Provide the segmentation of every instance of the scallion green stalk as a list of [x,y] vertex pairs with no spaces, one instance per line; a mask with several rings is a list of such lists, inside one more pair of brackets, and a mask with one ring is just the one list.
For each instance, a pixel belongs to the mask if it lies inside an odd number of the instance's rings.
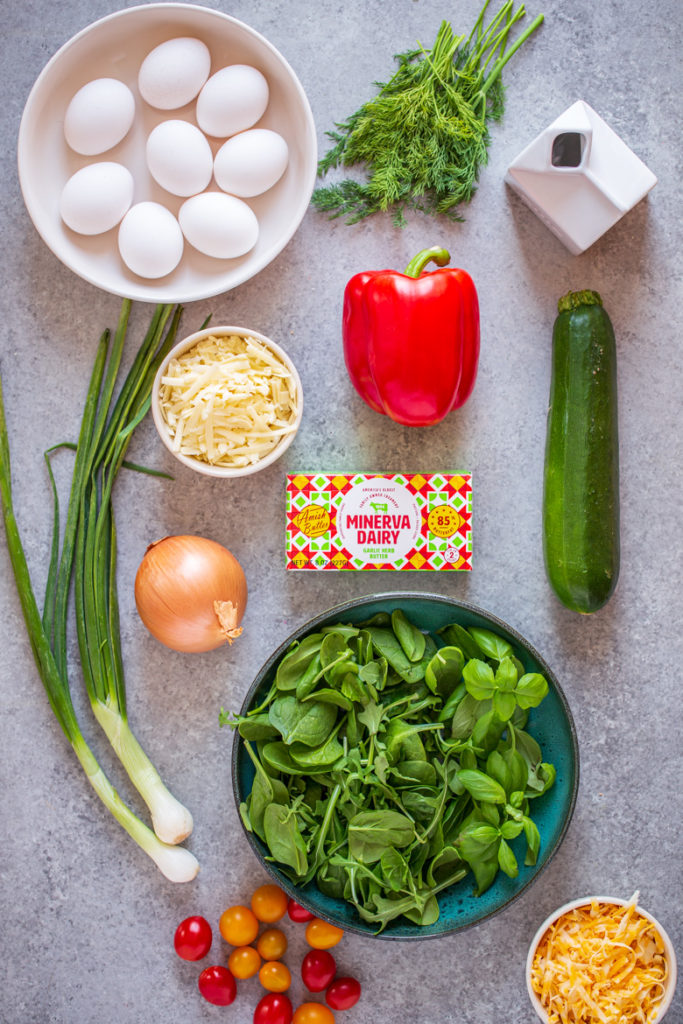
[[[59,533],[59,507],[54,477],[47,459],[55,501],[51,555],[43,617],[38,609],[13,509],[9,444],[0,382],[0,495],[10,557],[32,649],[50,704],[93,788],[114,817],[171,881],[184,881],[195,877],[199,865],[191,852],[173,845],[189,834],[193,823],[189,813],[167,790],[128,726],[121,653],[115,578],[116,545],[111,490],[134,428],[147,411],[151,386],[157,366],[175,339],[180,313],[177,309],[165,338],[162,334],[172,307],[157,307],[150,328],[122,387],[113,411],[111,406],[131,304],[126,299],[108,362],[109,333],[101,337],[88,391],[76,453],[70,498],[60,556]],[[132,813],[107,779],[84,739],[72,703],[66,658],[66,624],[71,577],[75,584],[78,634],[84,678],[94,713],[151,812],[157,836]]]

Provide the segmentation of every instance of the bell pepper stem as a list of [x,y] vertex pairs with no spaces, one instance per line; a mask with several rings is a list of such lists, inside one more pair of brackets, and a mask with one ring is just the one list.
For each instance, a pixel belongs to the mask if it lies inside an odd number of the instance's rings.
[[410,261],[405,270],[405,275],[411,277],[418,278],[429,262],[433,262],[442,267],[448,264],[450,260],[450,253],[445,249],[438,246],[434,246],[422,250]]

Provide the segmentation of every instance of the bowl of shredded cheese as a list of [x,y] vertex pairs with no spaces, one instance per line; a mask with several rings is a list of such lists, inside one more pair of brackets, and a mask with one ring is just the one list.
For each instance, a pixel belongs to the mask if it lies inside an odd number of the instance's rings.
[[540,926],[531,944],[526,965],[527,988],[536,1014],[546,1024],[648,1024],[662,1021],[673,999],[677,973],[675,951],[666,932],[653,916],[637,905],[639,893],[629,900],[607,897],[585,897],[563,905]]
[[181,463],[203,474],[226,478],[246,476],[271,465],[290,445],[300,424],[303,407],[302,385],[294,364],[282,348],[260,333],[243,327],[221,326],[199,331],[180,342],[170,351],[157,373],[152,392],[152,412],[154,421],[163,443]]

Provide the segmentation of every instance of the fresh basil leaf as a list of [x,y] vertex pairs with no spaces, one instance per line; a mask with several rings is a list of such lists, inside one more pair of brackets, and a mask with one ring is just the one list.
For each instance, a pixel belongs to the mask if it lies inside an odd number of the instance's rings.
[[518,681],[515,691],[517,701],[522,708],[525,709],[538,706],[548,693],[548,684],[544,676],[538,673],[527,673]]
[[494,672],[489,664],[477,659],[472,659],[465,664],[462,673],[468,693],[477,700],[491,699],[495,690]]
[[507,722],[511,717],[515,709],[517,702],[514,694],[498,690],[494,693],[493,700],[493,709],[496,716],[501,722]]
[[487,823],[497,828],[500,823],[500,814],[496,805],[496,804],[488,802],[480,802],[478,805],[478,809],[481,816]]
[[488,756],[486,763],[486,773],[492,778],[499,782],[507,794],[511,791],[512,773],[510,766],[502,754],[498,751],[494,749]]
[[532,819],[525,816],[523,820],[523,827],[525,836],[527,843],[527,850],[525,860],[525,865],[530,866],[536,864],[539,850],[540,850],[540,834],[538,828]]
[[508,820],[500,826],[500,833],[503,838],[507,840],[513,839],[520,834],[523,828],[523,823],[512,820]]
[[498,863],[501,869],[508,877],[513,878],[518,877],[518,867],[516,858],[511,848],[505,840],[502,838],[498,850]]
[[518,679],[517,669],[512,658],[506,656],[500,661],[495,674],[495,685],[500,691],[507,692],[511,692],[515,689]]
[[392,628],[406,656],[410,662],[417,662],[422,659],[425,649],[425,636],[405,615],[401,609],[396,609],[392,612],[391,619]]
[[475,800],[493,803],[506,803],[505,789],[499,783],[484,773],[475,769],[463,769],[458,772],[458,777],[460,781]]
[[515,739],[515,746],[517,750],[522,756],[530,767],[534,767],[541,763],[542,757],[541,748],[533,737],[522,730],[515,727],[514,733]]
[[514,651],[511,644],[496,634],[488,630],[476,627],[470,627],[469,632],[482,652],[488,657],[500,662],[503,658],[514,655]]

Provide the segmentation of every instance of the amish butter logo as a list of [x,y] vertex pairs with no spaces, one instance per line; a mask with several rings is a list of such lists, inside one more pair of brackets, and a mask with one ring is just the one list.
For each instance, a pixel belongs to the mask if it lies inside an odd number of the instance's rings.
[[415,498],[404,486],[391,479],[377,477],[357,483],[344,496],[337,513],[337,528],[344,547],[355,557],[368,564],[394,563],[404,558],[415,545],[421,531],[421,514]]
[[306,506],[293,518],[293,522],[300,531],[310,538],[314,538],[326,533],[330,526],[330,515],[324,507],[316,504],[311,504]]

